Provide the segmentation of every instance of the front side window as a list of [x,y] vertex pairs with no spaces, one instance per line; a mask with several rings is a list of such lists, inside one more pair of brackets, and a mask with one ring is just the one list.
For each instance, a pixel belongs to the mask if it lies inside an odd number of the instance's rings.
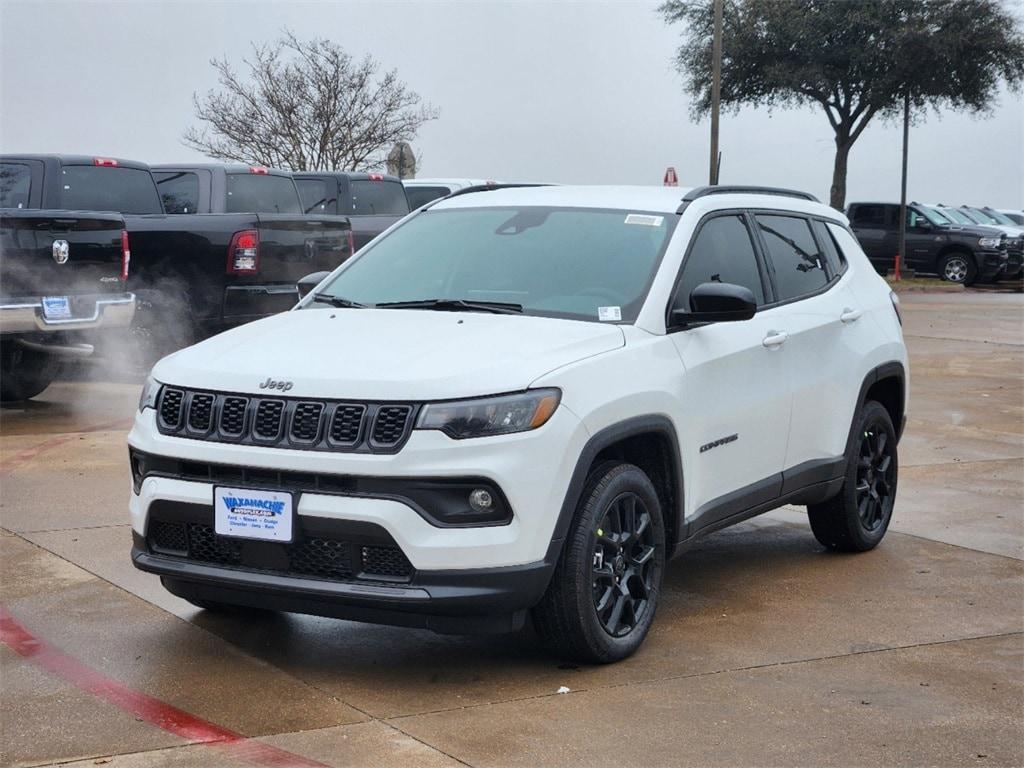
[[299,214],[302,210],[295,184],[290,177],[267,174],[240,173],[227,175],[227,189],[226,212],[233,212]]
[[759,307],[766,302],[759,269],[751,236],[744,219],[741,215],[725,215],[712,218],[704,223],[695,237],[682,269],[682,274],[673,304],[673,310],[691,311],[690,296],[695,288],[703,283],[714,282],[728,283],[747,287],[752,291]]
[[758,214],[755,218],[762,237],[767,248],[767,253],[774,272],[778,300],[784,301],[807,295],[823,288],[828,282],[824,261],[812,234],[808,220],[792,216]]
[[192,214],[198,212],[199,188],[199,179],[197,173],[187,172],[175,172],[154,172],[154,176],[165,212],[169,214]]
[[61,168],[61,209],[68,210],[111,211],[125,214],[158,214],[164,212],[152,174],[147,170],[119,166],[69,165]]
[[31,185],[31,171],[28,165],[17,163],[2,163],[0,167],[0,208],[14,208],[19,209],[28,208]]
[[409,211],[409,205],[404,188],[400,182],[364,180],[354,180],[350,182],[351,209],[341,213],[357,215],[406,215]]
[[329,181],[322,179],[304,178],[295,180],[298,189],[304,213],[309,214],[334,214],[336,210],[337,198],[336,189],[337,185],[333,180]]
[[386,236],[373,240],[322,290],[324,294],[368,305],[433,299],[520,304],[525,314],[596,321],[635,321],[678,217],[672,215],[613,210],[530,207],[431,209],[416,215]]

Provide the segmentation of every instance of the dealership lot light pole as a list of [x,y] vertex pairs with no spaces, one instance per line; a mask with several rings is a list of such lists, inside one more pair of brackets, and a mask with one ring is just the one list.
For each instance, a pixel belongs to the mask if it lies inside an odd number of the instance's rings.
[[719,122],[721,87],[722,33],[723,23],[723,0],[714,0],[714,26],[712,50],[712,80],[711,103],[711,136],[709,185],[717,185],[719,180]]

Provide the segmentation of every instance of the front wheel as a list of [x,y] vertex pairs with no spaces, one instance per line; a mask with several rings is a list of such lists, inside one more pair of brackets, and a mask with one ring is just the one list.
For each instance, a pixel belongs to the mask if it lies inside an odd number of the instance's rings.
[[837,551],[856,552],[873,549],[883,538],[890,522],[897,488],[898,464],[896,435],[888,411],[877,401],[867,401],[858,415],[856,427],[846,458],[846,473],[841,491],[834,497],[822,503],[808,506],[809,521],[814,535],[822,545]]
[[561,657],[583,662],[608,663],[628,657],[641,645],[652,624],[660,592],[665,560],[665,532],[658,495],[644,471],[629,463],[605,462],[594,468],[588,478],[561,557],[545,597],[533,612],[534,624],[542,638]]
[[938,270],[942,279],[967,286],[972,285],[977,279],[977,268],[972,257],[968,254],[963,252],[955,252],[946,255],[941,259]]

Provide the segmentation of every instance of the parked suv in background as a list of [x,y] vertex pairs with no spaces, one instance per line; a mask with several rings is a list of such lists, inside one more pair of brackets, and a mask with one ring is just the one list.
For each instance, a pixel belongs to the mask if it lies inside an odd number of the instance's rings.
[[348,217],[352,227],[355,249],[360,248],[410,212],[410,208],[405,189],[398,177],[374,173],[336,172],[302,172],[293,174],[305,214],[339,214]]
[[[907,208],[906,249],[902,265],[925,274],[936,274],[946,280],[967,285],[980,281],[993,281],[1006,270],[1007,260],[1004,234],[999,230],[970,223],[966,225],[954,224],[931,208],[912,202]],[[847,211],[851,227],[866,255],[879,273],[884,274],[893,267],[898,249],[900,204],[856,202],[849,205]]]
[[865,551],[879,544],[890,522],[897,486],[897,449],[907,402],[907,361],[895,295],[871,267],[841,214],[800,192],[711,186],[686,192],[664,187],[531,187],[457,193],[412,214],[321,282],[293,311],[224,333],[162,360],[145,386],[129,441],[133,486],[130,503],[135,567],[161,575],[165,588],[203,608],[243,605],[458,632],[514,630],[531,610],[539,632],[560,655],[598,663],[621,659],[639,647],[653,620],[668,559],[704,535],[787,503],[807,505],[812,533],[829,550]]

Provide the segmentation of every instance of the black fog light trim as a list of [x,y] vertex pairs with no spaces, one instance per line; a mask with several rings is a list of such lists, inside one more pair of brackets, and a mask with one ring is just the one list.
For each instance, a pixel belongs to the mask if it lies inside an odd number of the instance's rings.
[[[413,480],[393,479],[360,479],[357,490],[359,494],[373,497],[392,498],[410,505],[428,522],[437,527],[480,527],[508,525],[514,515],[502,491],[490,480],[471,478],[459,478],[455,480],[437,479],[417,479]],[[491,507],[485,511],[474,509],[470,502],[471,495],[478,490],[484,491],[491,497]]]

